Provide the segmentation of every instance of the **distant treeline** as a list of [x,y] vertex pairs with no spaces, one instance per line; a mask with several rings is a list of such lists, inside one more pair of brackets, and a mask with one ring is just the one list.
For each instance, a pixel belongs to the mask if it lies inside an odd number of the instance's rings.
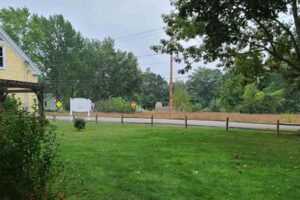
[[233,67],[224,73],[217,69],[199,68],[191,75],[186,83],[181,82],[175,83],[174,101],[178,110],[193,111],[231,112],[252,113],[295,113],[300,111],[300,95],[297,83],[291,83],[284,79],[280,74],[271,72],[258,75],[260,76],[247,77],[239,71],[240,69],[238,65]]

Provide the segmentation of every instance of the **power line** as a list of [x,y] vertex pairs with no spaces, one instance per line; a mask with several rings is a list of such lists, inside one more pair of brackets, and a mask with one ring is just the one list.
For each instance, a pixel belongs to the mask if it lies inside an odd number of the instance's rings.
[[161,62],[149,63],[143,64],[143,66],[148,65],[154,65],[161,64],[170,63],[167,61],[163,61]]
[[153,54],[148,54],[136,56],[136,58],[150,57],[153,56],[160,55],[164,55],[161,53],[155,53]]
[[[115,38],[115,41],[122,40],[123,40],[127,41],[128,39],[131,40],[137,38],[137,36],[141,36],[146,34],[147,36],[147,34],[156,32],[160,30],[164,30],[166,28],[164,27],[160,27],[158,28],[152,29],[145,31],[136,33],[129,35],[119,37]],[[285,15],[287,16],[283,16],[278,18],[279,20],[282,19],[292,16],[290,15]]]
[[[90,84],[92,82],[91,79],[72,80],[55,80],[51,79],[53,80],[48,80],[46,81],[54,82],[56,83],[47,83],[50,85],[67,85],[80,84],[78,85],[83,84]],[[181,76],[174,76],[173,78],[179,79],[186,78],[187,78],[191,75],[183,75]],[[108,81],[109,85],[113,84],[118,85],[122,84],[124,83],[118,82],[116,82]],[[162,77],[162,78],[166,78],[166,79],[170,77],[171,76],[165,76],[158,74],[156,75],[158,75]],[[99,80],[101,79],[96,79]]]
[[114,41],[126,39],[138,36],[143,35],[150,33],[156,32],[157,31],[165,29],[163,28],[165,27],[160,27],[159,28],[151,29],[146,31],[135,33],[130,35],[122,36],[114,39],[116,40]]
[[155,36],[160,32],[152,32],[154,33],[150,33],[143,35],[139,35],[134,37],[122,39],[120,40],[115,40],[118,42],[126,42],[135,40],[140,39],[144,39],[146,37]]
[[[54,63],[56,62],[46,63],[42,63],[42,65],[46,66],[44,67],[55,66],[71,65],[77,64],[88,65],[92,63],[86,63],[82,61],[73,61],[71,62],[60,62]],[[138,58],[149,57],[159,55],[165,55],[161,53],[154,53],[152,54],[145,54],[136,56],[134,55],[137,59]],[[97,63],[96,61],[95,63]]]

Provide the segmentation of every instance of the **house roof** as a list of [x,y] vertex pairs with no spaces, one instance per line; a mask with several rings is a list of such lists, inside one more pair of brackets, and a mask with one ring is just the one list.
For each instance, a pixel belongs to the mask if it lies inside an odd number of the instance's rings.
[[2,40],[8,43],[12,48],[20,57],[23,61],[28,63],[27,67],[33,72],[33,74],[37,75],[41,75],[41,72],[39,68],[24,52],[11,38],[2,28],[0,25],[0,40]]

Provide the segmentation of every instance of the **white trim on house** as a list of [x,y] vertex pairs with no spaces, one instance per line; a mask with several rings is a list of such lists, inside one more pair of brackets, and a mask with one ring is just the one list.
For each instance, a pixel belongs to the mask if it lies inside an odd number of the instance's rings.
[[[12,47],[12,48],[16,53],[24,62],[24,63],[28,63],[27,67],[33,72],[33,74],[37,75],[41,75],[41,72],[39,68],[24,52],[10,37],[2,28],[0,25],[0,38],[4,41],[1,41],[0,46],[1,44],[1,43],[5,42]],[[5,61],[5,58],[4,59]],[[5,64],[4,65],[5,67]]]

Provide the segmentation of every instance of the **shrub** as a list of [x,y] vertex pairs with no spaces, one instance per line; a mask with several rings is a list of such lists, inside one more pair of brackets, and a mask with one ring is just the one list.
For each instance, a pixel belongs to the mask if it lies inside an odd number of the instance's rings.
[[284,91],[282,90],[271,90],[268,88],[263,91],[258,90],[257,86],[253,83],[254,84],[249,84],[245,86],[245,90],[243,96],[242,95],[243,101],[239,108],[241,112],[252,113],[278,113],[283,110],[284,100],[285,102],[284,95]]
[[96,106],[97,110],[97,111],[104,112],[113,112],[126,113],[130,113],[135,112],[135,109],[132,109],[130,103],[132,102],[127,101],[121,97],[111,97],[113,98],[109,98],[109,99],[97,102]]
[[8,97],[0,111],[0,179],[0,193],[1,199],[49,199],[54,193],[52,187],[56,172],[54,167],[56,163],[54,159],[56,158],[58,145],[56,141],[56,135],[54,127],[49,124],[44,118],[38,116],[37,112],[30,113],[18,107],[18,102]]
[[8,110],[17,110],[21,104],[20,101],[16,100],[14,97],[13,95],[13,97],[7,96],[5,99],[4,103],[3,104],[3,109]]
[[86,123],[87,122],[83,119],[81,118],[77,118],[73,120],[74,124],[74,128],[75,128],[79,131],[83,129],[85,129]]
[[209,110],[212,112],[220,112],[221,108],[221,104],[222,106],[221,101],[220,99],[213,99],[210,103]]
[[184,111],[187,112],[199,112],[203,109],[202,108],[201,104],[196,103],[198,104],[193,104],[189,102],[188,102],[184,108]]

